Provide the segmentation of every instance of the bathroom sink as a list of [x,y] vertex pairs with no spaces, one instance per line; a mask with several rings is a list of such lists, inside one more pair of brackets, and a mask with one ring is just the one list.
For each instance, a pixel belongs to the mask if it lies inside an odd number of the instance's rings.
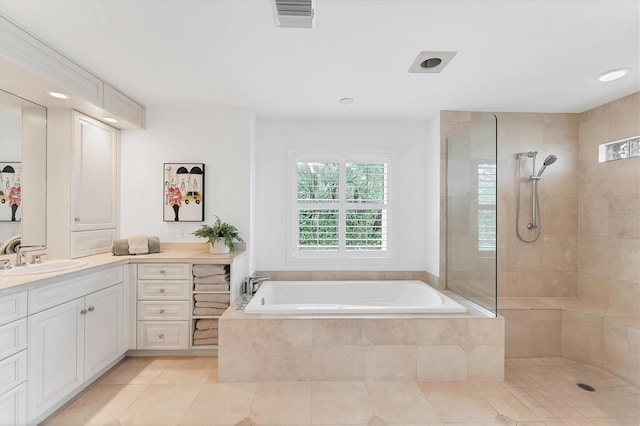
[[75,260],[56,260],[54,261],[49,261],[38,264],[28,264],[25,266],[13,267],[7,270],[0,270],[0,277],[4,277],[19,276],[41,274],[62,271],[77,269],[87,264],[87,261]]

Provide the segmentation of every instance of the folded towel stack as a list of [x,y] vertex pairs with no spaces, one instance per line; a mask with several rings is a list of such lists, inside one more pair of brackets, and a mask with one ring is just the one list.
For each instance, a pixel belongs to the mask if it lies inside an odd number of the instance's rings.
[[194,346],[201,345],[218,345],[218,321],[214,319],[201,319],[197,320],[196,319],[193,343]]
[[[118,239],[114,240],[112,247],[112,253],[117,256],[127,255],[134,254],[142,254],[144,253],[135,253],[130,250],[130,244],[129,239],[126,238],[122,239]],[[158,253],[160,252],[160,241],[158,237],[145,237],[147,242],[147,248],[145,254]],[[145,251],[139,245],[138,247],[139,251]],[[136,250],[134,247],[134,251]]]
[[194,277],[194,291],[229,291],[230,287],[230,275],[228,266],[224,265],[194,265],[192,270]]
[[[199,264],[192,267],[194,288],[194,296],[193,315],[198,316],[221,316],[230,305],[230,272],[229,265],[219,265]],[[218,345],[218,319],[211,319],[197,319],[195,323],[195,329],[193,335],[193,345]]]

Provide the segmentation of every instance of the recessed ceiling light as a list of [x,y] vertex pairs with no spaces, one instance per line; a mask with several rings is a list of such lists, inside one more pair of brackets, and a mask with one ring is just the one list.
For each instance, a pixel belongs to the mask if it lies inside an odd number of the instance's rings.
[[629,68],[623,68],[621,69],[617,69],[609,71],[606,72],[597,77],[596,79],[602,82],[607,82],[616,80],[621,78],[625,76],[630,70]]
[[430,58],[423,61],[420,65],[423,68],[433,68],[439,65],[442,61],[442,59],[435,57],[434,58]]
[[104,120],[105,121],[111,123],[117,123],[118,121],[117,119],[109,117],[105,117]]
[[70,97],[70,96],[63,93],[52,91],[50,91],[46,93],[48,94],[48,95],[57,99],[69,99]]
[[339,101],[340,104],[343,105],[350,105],[354,103],[354,99],[346,97],[347,98],[341,98]]
[[418,55],[409,69],[409,73],[440,73],[454,57],[457,52],[449,51],[421,51]]

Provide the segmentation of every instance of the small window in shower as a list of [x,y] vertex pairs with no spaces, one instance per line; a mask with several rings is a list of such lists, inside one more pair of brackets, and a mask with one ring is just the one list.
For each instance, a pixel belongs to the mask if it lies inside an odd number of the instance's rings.
[[477,182],[478,208],[477,212],[478,228],[477,246],[479,251],[496,251],[496,195],[496,164],[481,164],[477,165]]

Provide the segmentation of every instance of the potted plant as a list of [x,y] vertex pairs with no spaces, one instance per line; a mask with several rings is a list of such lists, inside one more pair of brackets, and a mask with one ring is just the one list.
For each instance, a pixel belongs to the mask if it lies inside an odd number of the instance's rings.
[[239,236],[239,232],[236,227],[225,222],[222,222],[217,215],[213,227],[206,224],[202,225],[199,229],[193,232],[195,236],[207,239],[211,246],[209,252],[219,254],[229,253],[230,250],[234,250],[234,241],[244,241]]

